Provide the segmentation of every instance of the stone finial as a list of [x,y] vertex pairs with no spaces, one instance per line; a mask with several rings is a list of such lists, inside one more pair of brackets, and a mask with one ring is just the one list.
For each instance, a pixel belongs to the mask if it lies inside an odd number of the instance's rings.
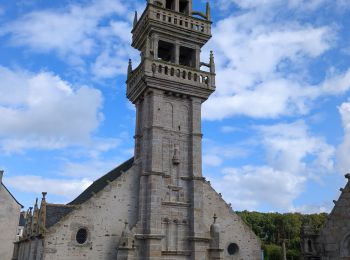
[[211,11],[210,4],[208,1],[206,4],[206,16],[207,20],[211,20]]
[[342,192],[346,189],[343,188],[340,188],[339,191]]
[[2,170],[0,170],[0,183],[2,183],[3,175],[4,175],[4,171]]
[[213,51],[210,51],[210,61],[209,63],[210,67],[210,71],[211,73],[215,73],[215,64]]
[[346,173],[348,174],[345,174],[345,179],[346,177],[349,181],[350,179],[350,173]]
[[333,203],[336,204],[337,204],[337,200],[333,200]]
[[131,59],[129,59],[128,68],[128,74],[127,72],[129,78],[130,74],[131,76],[132,70],[132,63]]
[[133,27],[135,27],[138,21],[138,14],[136,10],[135,12],[133,24]]
[[218,217],[217,216],[215,212],[213,218],[214,222],[213,223],[215,224]]
[[35,208],[39,207],[38,206],[38,198],[36,198],[35,204]]
[[46,200],[46,198],[47,192],[42,192],[42,200]]
[[34,207],[29,207],[29,215],[31,216],[33,208]]

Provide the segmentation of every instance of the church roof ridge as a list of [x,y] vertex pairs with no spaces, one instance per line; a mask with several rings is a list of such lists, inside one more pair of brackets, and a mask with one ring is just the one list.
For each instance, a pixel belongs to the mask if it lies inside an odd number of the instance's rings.
[[104,189],[108,184],[116,179],[121,176],[121,175],[132,167],[134,161],[134,157],[132,157],[132,158],[126,161],[117,167],[106,174],[95,181],[77,197],[74,200],[67,204],[68,205],[78,205],[82,204],[90,199],[95,194]]
[[60,207],[70,207],[68,208],[76,207],[76,205],[62,204],[50,203],[46,203],[47,206]]

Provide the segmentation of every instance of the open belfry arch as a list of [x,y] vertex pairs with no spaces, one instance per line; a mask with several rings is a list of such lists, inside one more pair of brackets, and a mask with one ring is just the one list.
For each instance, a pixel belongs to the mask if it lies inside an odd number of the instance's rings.
[[214,56],[211,52],[206,62],[201,62],[200,55],[201,49],[211,37],[210,5],[208,3],[204,12],[196,12],[192,10],[192,1],[184,0],[149,0],[145,10],[139,18],[136,13],[133,28],[132,46],[141,52],[141,63],[134,70],[129,60],[127,79],[127,97],[136,107],[135,153],[133,157],[97,180],[74,200],[66,205],[53,204],[46,201],[46,192],[40,208],[36,205],[33,213],[29,212],[23,238],[17,243],[13,260],[95,260],[100,259],[113,260],[260,260],[261,250],[260,241],[252,231],[237,215],[202,175],[202,145],[201,106],[215,90],[215,69]]

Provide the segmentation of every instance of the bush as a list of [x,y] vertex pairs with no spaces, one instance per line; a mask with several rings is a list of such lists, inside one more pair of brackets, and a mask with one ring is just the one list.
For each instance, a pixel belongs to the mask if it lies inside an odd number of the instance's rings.
[[300,258],[300,252],[296,250],[290,249],[292,250],[288,250],[287,253],[287,259],[290,260],[299,260]]
[[264,246],[265,256],[265,260],[281,260],[283,259],[282,248],[280,246],[272,244],[268,245],[266,245]]

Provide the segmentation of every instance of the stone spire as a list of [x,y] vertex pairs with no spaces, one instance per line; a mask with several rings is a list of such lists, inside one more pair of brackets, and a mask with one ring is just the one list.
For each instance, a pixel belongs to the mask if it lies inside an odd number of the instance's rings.
[[135,27],[138,21],[138,15],[137,11],[135,11],[133,25],[133,27]]
[[208,1],[206,4],[206,14],[207,20],[211,20],[211,11],[210,4]]
[[130,58],[129,61],[128,66],[128,70],[127,73],[129,79],[130,74],[131,76],[132,70],[132,62]]
[[36,198],[36,199],[33,212],[32,229],[33,236],[34,235],[36,235],[38,231],[39,214],[38,202],[38,198]]
[[42,192],[42,196],[40,208],[39,217],[39,224],[38,228],[39,230],[39,234],[43,234],[45,233],[46,215],[46,198],[47,192]]

